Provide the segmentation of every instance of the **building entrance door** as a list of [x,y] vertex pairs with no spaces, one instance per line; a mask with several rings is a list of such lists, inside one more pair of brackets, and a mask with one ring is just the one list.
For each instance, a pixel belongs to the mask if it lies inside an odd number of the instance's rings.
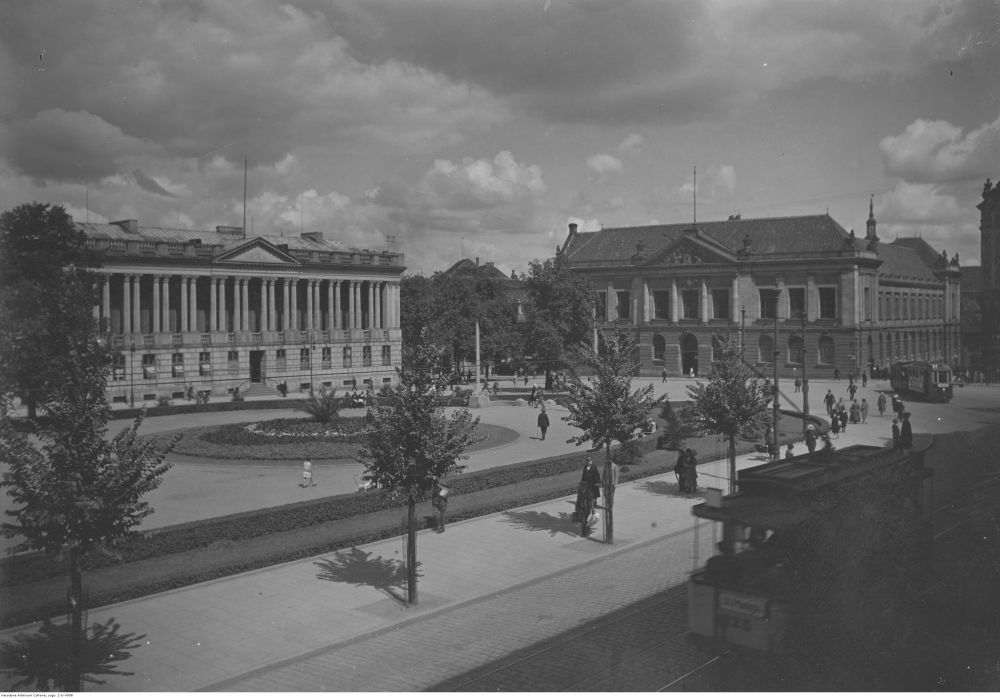
[[698,375],[699,371],[698,362],[698,342],[696,336],[689,333],[683,337],[680,344],[681,354],[681,368],[683,376],[688,376],[692,374]]
[[263,365],[265,352],[262,350],[252,350],[249,355],[250,359],[250,381],[253,383],[261,383],[264,377]]

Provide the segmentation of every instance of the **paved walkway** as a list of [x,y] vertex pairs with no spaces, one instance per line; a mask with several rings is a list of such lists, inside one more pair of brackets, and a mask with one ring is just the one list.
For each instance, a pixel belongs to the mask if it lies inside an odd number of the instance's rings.
[[[602,544],[599,531],[591,538],[580,538],[578,527],[570,522],[571,500],[559,499],[449,525],[446,533],[418,532],[419,605],[403,605],[405,538],[382,541],[92,610],[89,623],[116,619],[124,633],[144,633],[143,646],[117,668],[133,675],[108,677],[102,691],[275,690],[421,690],[539,640],[554,635],[678,584],[711,553],[714,542],[712,525],[704,521],[696,529],[689,510],[701,497],[679,495],[673,476],[661,475],[621,486],[616,493],[615,545]],[[1000,391],[970,392],[971,407],[951,419],[932,421],[930,406],[913,404],[915,431],[950,431],[975,428],[971,415],[982,405],[996,406]],[[884,443],[890,423],[875,416],[868,425],[852,425],[835,444]],[[537,454],[541,442],[520,441],[495,453],[495,464],[523,461]],[[702,464],[702,485],[724,487],[725,461]],[[755,455],[739,458],[740,468],[762,462]],[[505,409],[518,420],[526,408],[496,408],[498,416]],[[812,389],[818,398],[831,386],[816,381]],[[9,639],[23,627],[0,632],[0,641]],[[671,383],[670,398],[682,399],[684,393]],[[872,403],[875,392],[872,385],[864,393]],[[846,390],[846,381],[836,386],[838,394]]]

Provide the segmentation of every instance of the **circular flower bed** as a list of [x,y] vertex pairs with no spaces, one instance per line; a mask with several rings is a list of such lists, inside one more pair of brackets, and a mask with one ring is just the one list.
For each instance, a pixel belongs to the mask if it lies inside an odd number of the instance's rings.
[[360,443],[367,426],[364,417],[344,417],[329,425],[306,418],[286,418],[265,421],[224,425],[200,435],[201,439],[212,443],[245,446],[305,443],[309,442],[338,443]]

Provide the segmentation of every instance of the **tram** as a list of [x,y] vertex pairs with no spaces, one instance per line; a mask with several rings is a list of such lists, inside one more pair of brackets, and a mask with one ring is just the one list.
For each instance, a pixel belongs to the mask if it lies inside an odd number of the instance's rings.
[[949,402],[953,396],[952,379],[952,371],[948,365],[941,363],[933,363],[922,361],[899,361],[892,364],[890,372],[890,380],[893,391],[930,401],[939,402]]

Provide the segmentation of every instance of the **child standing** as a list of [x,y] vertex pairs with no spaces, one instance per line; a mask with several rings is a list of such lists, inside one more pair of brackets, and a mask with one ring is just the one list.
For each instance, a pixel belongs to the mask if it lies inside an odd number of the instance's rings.
[[312,471],[312,464],[310,459],[308,456],[303,464],[303,470],[302,474],[303,480],[299,487],[306,487],[317,486]]

